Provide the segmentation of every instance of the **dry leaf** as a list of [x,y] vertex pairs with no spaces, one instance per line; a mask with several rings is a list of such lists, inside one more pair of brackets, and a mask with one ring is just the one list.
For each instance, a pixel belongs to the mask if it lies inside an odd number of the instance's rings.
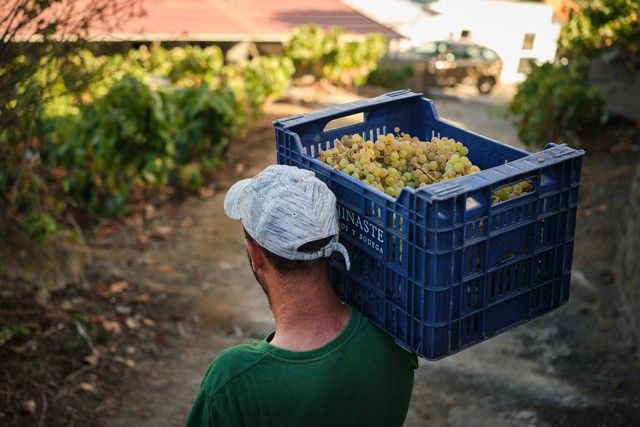
[[156,211],[155,207],[151,204],[145,204],[144,207],[144,215],[146,219],[150,219],[154,217],[156,212]]
[[94,324],[99,324],[103,322],[105,318],[103,315],[91,315],[89,318],[90,323]]
[[103,238],[107,237],[113,233],[114,232],[114,228],[110,226],[106,225],[102,225],[104,226],[99,227],[95,235],[99,238]]
[[175,272],[175,270],[172,266],[168,265],[160,265],[158,269],[159,272],[167,274]]
[[143,229],[144,223],[144,218],[139,214],[135,214],[125,219],[125,221],[128,227],[134,230],[139,231]]
[[146,233],[140,233],[138,236],[138,241],[143,244],[148,242],[149,240],[149,235]]
[[118,314],[124,315],[128,315],[132,313],[133,309],[129,306],[120,305],[116,305],[115,308],[115,312]]
[[108,333],[112,333],[117,334],[121,332],[121,328],[120,324],[116,321],[108,320],[103,320],[102,322],[102,326],[104,330]]
[[138,295],[133,298],[133,301],[137,303],[143,303],[145,304],[149,302],[151,297],[149,293],[145,293]]
[[86,392],[93,393],[95,392],[95,388],[91,383],[83,382],[79,384],[79,389]]
[[121,363],[125,365],[130,368],[134,368],[136,364],[135,363],[132,359],[126,358],[124,358],[120,356],[116,356],[115,358],[114,356],[114,361]]
[[96,294],[100,297],[104,299],[107,299],[111,297],[111,293],[109,289],[109,288],[103,286],[96,289]]
[[152,232],[152,236],[155,237],[164,237],[172,233],[173,231],[173,227],[169,225],[162,225],[154,228]]
[[99,359],[99,354],[95,353],[93,353],[88,355],[83,358],[83,361],[92,366],[97,366]]
[[147,318],[146,317],[142,319],[142,323],[146,326],[151,327],[155,325],[155,321],[153,319]]
[[113,294],[122,292],[129,287],[129,285],[127,281],[121,280],[123,281],[118,281],[111,284],[109,288],[110,292]]
[[31,414],[35,414],[37,407],[36,402],[33,400],[27,400],[22,402],[22,411],[25,413]]
[[125,325],[130,329],[135,329],[139,328],[140,324],[139,323],[135,318],[131,317],[127,317],[125,320]]

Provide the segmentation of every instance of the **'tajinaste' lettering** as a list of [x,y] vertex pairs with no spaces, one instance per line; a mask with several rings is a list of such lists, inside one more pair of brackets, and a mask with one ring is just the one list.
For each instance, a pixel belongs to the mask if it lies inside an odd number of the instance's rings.
[[362,232],[381,243],[384,243],[384,230],[374,224],[365,218],[363,218],[355,212],[340,205],[338,205],[339,219],[348,223]]

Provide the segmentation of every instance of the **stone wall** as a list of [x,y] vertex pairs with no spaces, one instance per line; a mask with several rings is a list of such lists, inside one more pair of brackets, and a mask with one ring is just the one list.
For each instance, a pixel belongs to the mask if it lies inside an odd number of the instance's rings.
[[620,233],[615,267],[616,283],[620,294],[626,317],[630,324],[632,332],[640,348],[640,165],[639,165],[630,193],[630,199],[626,209]]
[[590,78],[590,82],[601,91],[604,96],[607,103],[607,109],[611,115],[623,117],[629,120],[634,121],[640,124],[640,72],[635,71],[631,71],[620,66],[605,61],[600,58],[591,62]]

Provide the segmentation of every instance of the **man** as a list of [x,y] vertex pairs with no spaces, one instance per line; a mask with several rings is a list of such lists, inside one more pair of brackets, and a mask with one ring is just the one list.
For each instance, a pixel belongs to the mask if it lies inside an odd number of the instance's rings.
[[227,215],[242,222],[245,230],[245,242],[250,264],[256,278],[266,294],[275,319],[275,332],[262,341],[238,346],[223,351],[208,369],[187,421],[186,426],[352,426],[401,426],[407,413],[417,358],[394,343],[392,338],[372,325],[356,310],[339,302],[328,279],[329,257],[334,251],[341,253],[349,269],[349,257],[344,246],[338,243],[338,225],[335,196],[312,172],[289,166],[274,165],[267,168],[252,179],[245,179],[232,186],[225,197],[224,208]]

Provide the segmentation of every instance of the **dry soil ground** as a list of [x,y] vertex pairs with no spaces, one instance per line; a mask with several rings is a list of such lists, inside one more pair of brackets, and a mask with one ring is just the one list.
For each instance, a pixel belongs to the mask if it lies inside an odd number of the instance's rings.
[[[615,310],[608,310],[615,302],[608,265],[613,223],[602,219],[613,213],[623,194],[606,194],[607,182],[583,186],[582,214],[578,234],[576,253],[576,271],[571,304],[543,318],[438,362],[423,362],[418,370],[407,425],[494,426],[545,425],[631,425],[640,421],[638,394],[640,376],[634,350],[618,332]],[[200,272],[203,278],[174,284],[193,296],[192,314],[199,317],[197,336],[175,359],[163,361],[162,367],[150,366],[148,387],[133,387],[123,403],[114,408],[112,417],[104,417],[105,425],[173,425],[181,422],[195,393],[203,371],[219,351],[227,345],[262,338],[272,325],[268,306],[247,265],[239,225],[227,219],[222,212],[224,185],[220,183],[221,190],[211,200],[190,199],[175,212],[177,222],[187,215],[193,220],[193,226],[176,234],[168,241],[148,253],[150,257]],[[435,94],[436,106],[441,117],[478,132],[512,144],[519,144],[514,129],[499,114],[504,105],[499,98],[477,98],[464,91],[447,91]],[[246,141],[240,141],[231,152],[232,165],[239,161],[245,167],[231,168],[239,176],[251,176],[274,159],[270,119],[295,113],[299,108],[284,103],[272,106],[267,112],[267,120],[260,123]],[[585,166],[585,180],[597,180],[603,176],[624,188],[625,167],[604,150],[589,153]],[[620,167],[612,177],[597,171]],[[316,104],[335,102],[333,98],[315,100]],[[350,96],[343,94],[337,102],[346,102]],[[229,183],[237,178],[229,174]],[[606,202],[608,208],[597,207]]]
[[[617,218],[637,155],[623,147],[615,153],[594,143],[585,160],[575,255],[575,268],[571,303],[553,313],[448,358],[435,362],[420,361],[407,422],[408,426],[478,426],[639,425],[640,421],[640,372],[636,350],[620,327],[610,266]],[[92,416],[96,423],[106,426],[174,426],[183,423],[206,367],[224,347],[263,338],[274,327],[268,305],[247,264],[240,225],[224,216],[222,204],[226,188],[240,177],[252,176],[275,159],[271,120],[356,98],[348,93],[299,89],[288,101],[269,105],[264,118],[255,122],[247,136],[233,142],[229,152],[229,164],[215,176],[215,192],[167,203],[142,225],[126,221],[108,225],[111,230],[90,240],[96,280],[106,282],[109,275],[151,292],[163,292],[179,323],[163,351],[132,350],[131,358],[136,364],[116,385],[100,395],[100,410]],[[482,134],[510,143],[519,144],[513,127],[499,115],[505,104],[499,96],[479,98],[462,89],[439,92],[433,95],[440,116]],[[157,238],[140,240],[140,233],[158,229]]]

